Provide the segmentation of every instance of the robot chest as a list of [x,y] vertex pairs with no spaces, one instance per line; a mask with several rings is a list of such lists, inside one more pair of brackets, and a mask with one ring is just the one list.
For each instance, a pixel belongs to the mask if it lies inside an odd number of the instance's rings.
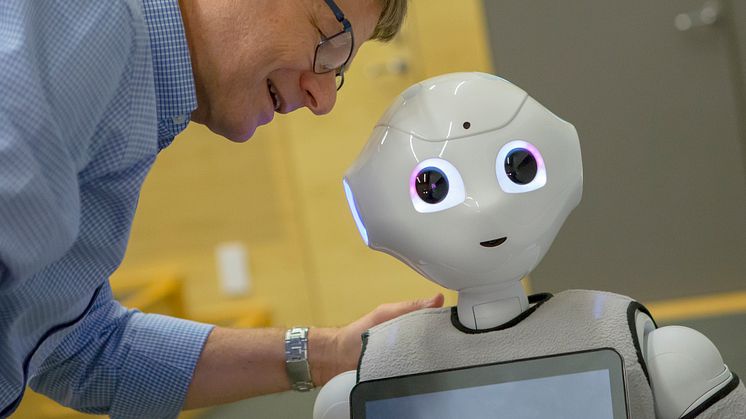
[[476,331],[466,329],[458,323],[458,318],[450,308],[420,311],[372,329],[367,336],[359,370],[360,381],[506,362],[608,348],[617,352],[623,360],[623,371],[632,418],[655,417],[652,393],[636,344],[634,324],[629,324],[629,312],[637,303],[626,297],[604,292],[573,290],[563,292],[539,302],[513,321],[493,329]]

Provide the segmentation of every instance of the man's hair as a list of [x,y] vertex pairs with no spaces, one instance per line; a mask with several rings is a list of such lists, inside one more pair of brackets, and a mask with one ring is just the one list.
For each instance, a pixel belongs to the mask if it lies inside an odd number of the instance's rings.
[[402,25],[407,12],[408,0],[378,0],[383,7],[380,17],[372,35],[371,39],[385,42],[389,41],[397,35]]

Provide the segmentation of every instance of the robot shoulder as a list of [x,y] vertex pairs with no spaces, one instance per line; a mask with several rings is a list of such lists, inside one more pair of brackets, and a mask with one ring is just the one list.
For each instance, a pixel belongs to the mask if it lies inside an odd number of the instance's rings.
[[351,392],[357,381],[357,371],[352,370],[337,375],[322,387],[315,401],[313,412],[313,419],[350,419],[350,412],[349,397]]
[[662,419],[679,418],[694,410],[732,382],[733,375],[725,364],[719,351],[705,335],[691,328],[680,326],[670,326],[655,328],[651,319],[644,313],[638,312],[636,318],[638,335],[649,376],[655,402],[656,416]]

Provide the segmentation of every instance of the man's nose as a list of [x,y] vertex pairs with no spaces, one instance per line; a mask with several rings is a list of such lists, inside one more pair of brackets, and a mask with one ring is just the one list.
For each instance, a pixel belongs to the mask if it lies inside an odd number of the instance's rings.
[[304,72],[301,76],[301,87],[305,95],[304,101],[304,105],[316,115],[323,115],[329,113],[335,105],[337,92],[336,88],[335,73],[331,72],[320,74],[310,72]]

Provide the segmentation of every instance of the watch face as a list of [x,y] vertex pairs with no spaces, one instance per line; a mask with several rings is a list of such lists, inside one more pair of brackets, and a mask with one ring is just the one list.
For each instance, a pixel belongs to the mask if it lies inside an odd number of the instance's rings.
[[307,328],[305,329],[294,328],[289,330],[286,334],[285,343],[286,361],[300,361],[298,360],[307,361]]
[[293,328],[286,331],[285,342],[286,364],[286,370],[293,389],[297,391],[308,391],[314,388],[310,373],[307,355],[307,346],[308,342],[307,338],[308,328]]

